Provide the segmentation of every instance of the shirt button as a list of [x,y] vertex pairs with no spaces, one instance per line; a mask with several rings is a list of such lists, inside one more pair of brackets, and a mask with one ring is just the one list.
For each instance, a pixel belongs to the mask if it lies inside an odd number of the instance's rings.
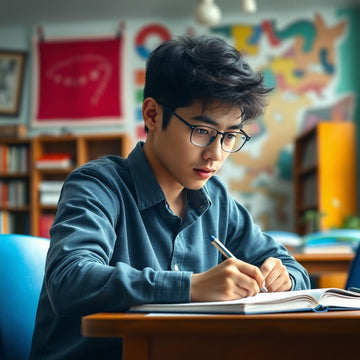
[[178,271],[179,269],[178,265],[176,263],[174,266],[174,271]]

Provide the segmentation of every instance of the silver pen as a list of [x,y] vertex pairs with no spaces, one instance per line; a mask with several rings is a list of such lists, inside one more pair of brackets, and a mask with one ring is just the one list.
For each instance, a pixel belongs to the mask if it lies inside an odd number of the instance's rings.
[[[236,258],[225,246],[222,242],[213,235],[211,235],[209,239],[210,239],[211,243],[227,258]],[[267,288],[264,286],[260,288],[260,292],[268,292]]]

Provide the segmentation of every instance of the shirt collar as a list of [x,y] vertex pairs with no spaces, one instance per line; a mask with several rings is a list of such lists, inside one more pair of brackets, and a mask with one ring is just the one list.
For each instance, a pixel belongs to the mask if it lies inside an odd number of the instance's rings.
[[128,158],[129,169],[133,179],[137,198],[137,202],[140,210],[150,207],[166,199],[165,198],[164,194],[155,177],[151,167],[144,153],[143,148],[144,143],[139,141],[133,150],[129,155]]
[[[144,153],[143,148],[144,142],[138,142],[133,151],[129,154],[128,159],[129,168],[133,179],[138,204],[140,211],[166,200],[165,196]],[[189,206],[197,209],[197,213],[202,213],[209,207],[211,203],[209,195],[205,187],[199,190],[188,190],[188,194]]]

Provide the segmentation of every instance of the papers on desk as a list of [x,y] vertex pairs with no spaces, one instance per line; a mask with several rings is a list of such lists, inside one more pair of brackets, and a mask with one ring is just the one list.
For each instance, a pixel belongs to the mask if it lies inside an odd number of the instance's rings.
[[291,291],[287,292],[259,293],[255,296],[231,301],[205,302],[201,302],[166,304],[147,304],[138,306],[134,306],[129,309],[130,312],[155,313],[221,313],[244,314],[276,313],[283,312],[311,311],[346,310],[360,310],[360,293],[334,288],[328,288],[326,289],[318,289]]

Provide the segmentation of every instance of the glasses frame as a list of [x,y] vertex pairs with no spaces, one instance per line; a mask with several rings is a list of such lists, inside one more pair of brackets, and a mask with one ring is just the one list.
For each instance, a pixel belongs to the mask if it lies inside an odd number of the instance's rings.
[[[191,124],[184,119],[168,106],[164,103],[158,102],[159,104],[160,105],[166,108],[171,111],[172,114],[179,120],[184,123],[187,127],[191,129],[190,138],[190,142],[194,145],[200,147],[206,147],[210,145],[210,144],[214,142],[219,134],[221,135],[221,139],[220,141],[222,150],[229,153],[234,153],[240,151],[243,147],[251,138],[244,130],[240,129],[237,131],[225,132],[221,132],[214,128],[210,126],[204,125],[195,125]],[[193,131],[197,128],[208,128],[213,130],[216,131],[216,136],[215,136],[205,145],[201,145],[193,143],[192,139]],[[232,133],[237,133],[241,134],[245,136],[245,139],[242,145],[236,150],[230,151],[223,148],[223,140],[225,135],[228,134],[234,134]]]

